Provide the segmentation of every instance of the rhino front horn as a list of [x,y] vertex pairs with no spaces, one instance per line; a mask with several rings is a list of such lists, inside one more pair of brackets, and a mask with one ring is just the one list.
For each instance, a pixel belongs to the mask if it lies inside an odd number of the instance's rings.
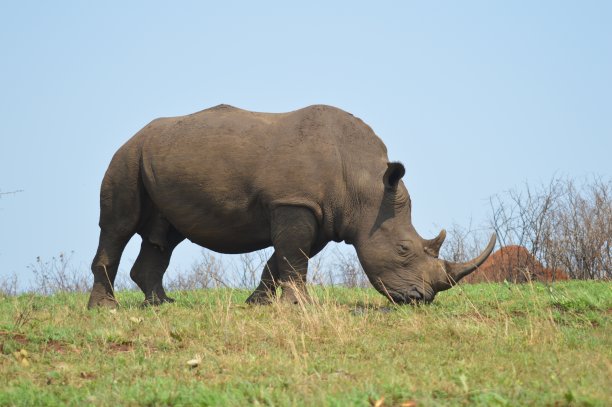
[[448,280],[445,284],[449,284],[446,288],[450,288],[463,278],[478,268],[488,257],[494,249],[496,242],[496,235],[493,233],[488,244],[484,251],[477,257],[464,263],[457,263],[445,262],[445,267]]

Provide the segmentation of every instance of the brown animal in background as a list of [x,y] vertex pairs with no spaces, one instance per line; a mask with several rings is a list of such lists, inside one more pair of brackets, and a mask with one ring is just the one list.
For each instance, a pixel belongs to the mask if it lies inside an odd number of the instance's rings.
[[512,245],[503,247],[494,253],[474,272],[463,280],[467,283],[494,282],[508,281],[515,283],[526,282],[530,280],[537,281],[549,282],[569,279],[568,275],[561,270],[548,268],[544,267],[524,246]]

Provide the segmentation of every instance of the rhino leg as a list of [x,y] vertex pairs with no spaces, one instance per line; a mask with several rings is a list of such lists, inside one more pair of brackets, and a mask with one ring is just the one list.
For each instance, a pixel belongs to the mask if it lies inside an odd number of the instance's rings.
[[281,300],[291,303],[296,303],[309,300],[306,288],[306,282],[308,262],[318,231],[318,223],[311,210],[303,207],[285,206],[274,209],[272,217],[271,231],[278,273],[278,283],[282,289]]
[[[246,303],[263,305],[270,304],[276,296],[276,291],[278,287],[279,277],[276,253],[274,253],[267,262],[262,273],[261,281],[258,286],[251,295],[247,298]],[[327,242],[326,241],[322,241],[316,243],[315,248],[311,249],[309,256],[311,258],[317,254],[326,246]]]
[[276,257],[276,253],[273,254],[264,266],[262,273],[261,280],[258,286],[251,295],[247,298],[246,302],[250,304],[270,304],[276,296],[277,284],[279,277],[277,262]]
[[139,287],[145,295],[144,305],[158,305],[167,302],[174,302],[174,300],[167,296],[162,284],[162,280],[170,261],[171,255],[174,249],[184,238],[172,226],[164,238],[165,246],[163,250],[158,244],[151,242],[150,238],[143,236],[140,252],[131,270],[130,275],[132,279]]
[[101,228],[98,248],[91,267],[94,278],[94,282],[88,304],[89,309],[97,307],[117,307],[117,302],[114,295],[114,283],[122,253],[130,238],[135,234],[140,217],[140,193],[138,189],[124,188],[109,181],[107,173],[103,182],[100,202],[101,210],[99,223]]
[[92,270],[94,277],[94,282],[88,304],[89,309],[97,307],[109,307],[113,308],[117,306],[117,302],[114,295],[114,291],[113,287],[118,268],[121,255],[131,236],[131,235],[102,230],[100,236],[99,244],[97,252],[92,263]]
[[158,211],[152,216],[152,220],[150,223],[150,230],[148,234],[148,240],[161,251],[167,250],[167,239],[169,231],[171,226],[169,222]]
[[99,225],[101,230],[98,248],[92,264],[94,282],[88,304],[88,308],[103,306],[115,307],[117,305],[113,287],[122,252],[130,239],[137,231],[141,216],[141,206],[143,194],[142,184],[139,180],[139,147],[133,143],[127,142],[114,156],[102,182],[100,193],[100,214]]

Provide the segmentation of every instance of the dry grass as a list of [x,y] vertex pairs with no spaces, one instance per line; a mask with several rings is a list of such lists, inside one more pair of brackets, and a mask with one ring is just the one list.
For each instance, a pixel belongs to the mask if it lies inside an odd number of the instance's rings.
[[394,307],[372,290],[336,288],[314,288],[314,301],[293,306],[277,302],[270,306],[245,306],[246,291],[222,289],[174,293],[177,303],[156,308],[140,308],[140,294],[120,292],[121,310],[84,311],[85,295],[67,294],[45,297],[29,295],[4,299],[0,304],[0,404],[187,405],[401,405],[478,404],[483,405],[610,404],[611,334],[612,287],[609,283],[573,282],[552,285],[488,285],[460,286],[441,295],[432,305],[420,307]]

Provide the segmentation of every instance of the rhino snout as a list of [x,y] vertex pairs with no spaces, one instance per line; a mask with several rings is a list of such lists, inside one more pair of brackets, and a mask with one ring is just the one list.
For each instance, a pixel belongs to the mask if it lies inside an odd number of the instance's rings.
[[409,290],[403,293],[399,293],[395,292],[390,294],[392,301],[398,304],[407,304],[430,303],[433,299],[433,295],[428,295],[423,293],[422,290],[416,287],[414,287]]

